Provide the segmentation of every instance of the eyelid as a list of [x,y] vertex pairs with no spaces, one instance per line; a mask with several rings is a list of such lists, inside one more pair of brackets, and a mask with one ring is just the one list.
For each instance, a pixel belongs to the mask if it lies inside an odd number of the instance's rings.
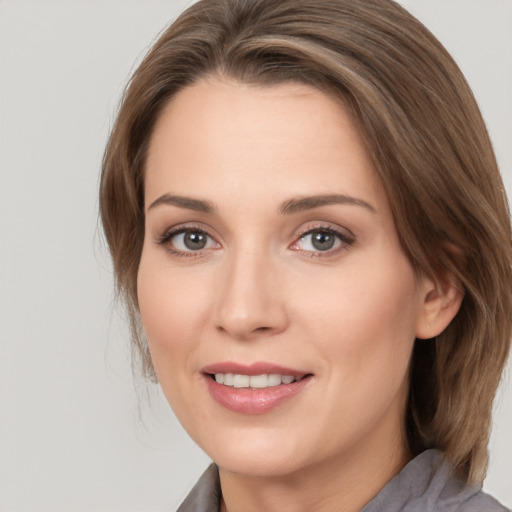
[[[317,223],[309,223],[299,229],[294,238],[294,240],[287,248],[304,254],[309,257],[327,257],[336,255],[351,246],[356,242],[356,237],[350,230],[344,227],[326,222],[321,222]],[[210,250],[222,247],[217,236],[212,234],[211,229],[200,223],[180,223],[168,228],[160,235],[156,236],[155,243],[163,247],[172,254],[187,257],[198,257],[203,256]],[[169,243],[172,238],[188,231],[196,231],[204,234],[212,240],[217,246],[194,250],[180,250],[174,247]],[[332,234],[338,238],[340,242],[338,247],[324,251],[320,250],[306,250],[298,247],[299,241],[308,235],[319,231],[324,231]]]
[[[297,234],[294,241],[290,246],[290,249],[300,252],[310,257],[327,257],[336,255],[340,252],[355,244],[356,238],[352,232],[346,228],[338,226],[334,226],[329,223],[320,223],[316,224],[310,224],[306,227],[302,228]],[[300,241],[306,236],[315,232],[321,232],[323,231],[332,234],[340,239],[340,246],[333,249],[329,249],[324,251],[318,250],[305,250],[297,246]]]
[[[199,257],[204,255],[207,251],[218,248],[221,246],[216,236],[212,235],[210,230],[202,225],[194,223],[181,223],[183,224],[178,224],[166,229],[162,234],[156,237],[155,243],[163,247],[172,254],[185,257]],[[195,250],[181,250],[171,246],[170,242],[175,236],[191,231],[201,233],[205,235],[215,243],[217,247],[211,247]]]

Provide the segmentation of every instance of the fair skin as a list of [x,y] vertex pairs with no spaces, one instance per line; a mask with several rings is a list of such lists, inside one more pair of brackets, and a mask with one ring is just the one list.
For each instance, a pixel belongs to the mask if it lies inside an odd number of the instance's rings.
[[[442,331],[457,311],[454,287],[415,274],[400,246],[387,198],[358,132],[340,103],[310,86],[290,83],[260,88],[210,76],[181,91],[168,103],[157,123],[149,147],[145,177],[146,231],[138,278],[139,305],[155,370],[165,395],[187,432],[219,466],[223,498],[222,509],[231,512],[271,511],[359,511],[410,459],[403,426],[408,386],[408,366],[415,337],[430,338]],[[233,365],[240,375],[255,362],[261,365],[251,373],[292,373],[298,381],[270,388],[234,388],[214,381],[213,373],[228,373]]]

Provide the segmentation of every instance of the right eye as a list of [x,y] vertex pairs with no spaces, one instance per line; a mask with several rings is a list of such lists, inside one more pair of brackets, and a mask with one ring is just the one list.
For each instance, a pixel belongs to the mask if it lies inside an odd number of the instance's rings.
[[161,244],[167,246],[172,251],[178,253],[189,253],[218,247],[219,245],[212,237],[202,230],[193,228],[195,229],[181,229],[175,232],[167,233],[161,242]]

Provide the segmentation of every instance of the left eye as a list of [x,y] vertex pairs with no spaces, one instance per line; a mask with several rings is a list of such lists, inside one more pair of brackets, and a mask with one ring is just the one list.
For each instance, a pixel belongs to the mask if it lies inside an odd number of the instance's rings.
[[296,244],[296,248],[305,251],[318,251],[322,252],[334,250],[341,246],[343,242],[341,235],[331,230],[321,229],[315,229],[303,235]]
[[200,230],[186,230],[174,234],[168,238],[168,242],[175,250],[183,252],[198,251],[211,248],[215,246],[214,240],[206,233]]

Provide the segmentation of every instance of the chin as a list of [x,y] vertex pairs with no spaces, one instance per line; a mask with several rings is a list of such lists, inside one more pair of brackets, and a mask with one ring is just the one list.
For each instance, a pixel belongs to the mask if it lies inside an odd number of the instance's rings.
[[203,443],[199,443],[203,449],[218,466],[223,470],[242,475],[266,477],[275,476],[283,476],[294,472],[300,469],[302,461],[298,459],[298,454],[304,454],[304,445],[298,440],[289,439],[283,439],[282,435],[271,435],[267,432],[263,433],[258,429],[248,429],[248,432],[238,432],[225,436],[221,439],[211,439],[207,446]]
[[296,456],[292,454],[288,457],[281,453],[276,458],[267,453],[261,454],[256,457],[242,456],[235,454],[224,453],[213,461],[223,470],[235,474],[256,477],[281,477],[289,475],[299,470],[301,466]]

